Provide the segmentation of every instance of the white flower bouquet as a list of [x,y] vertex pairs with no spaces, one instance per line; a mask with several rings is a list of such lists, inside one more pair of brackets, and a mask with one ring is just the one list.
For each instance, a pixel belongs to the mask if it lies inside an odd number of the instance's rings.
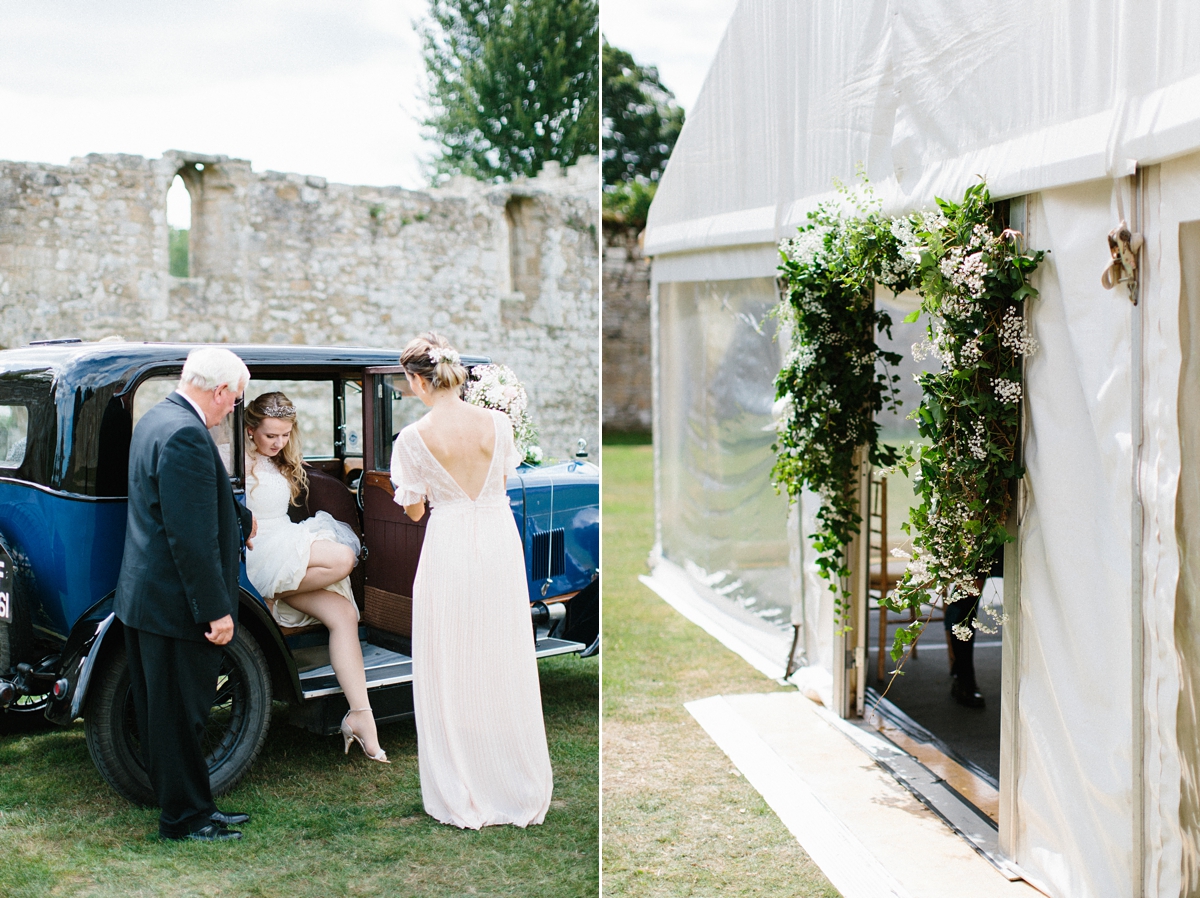
[[528,398],[525,388],[512,370],[505,365],[489,364],[471,369],[464,393],[464,400],[470,404],[503,412],[508,415],[512,423],[517,451],[527,464],[539,464],[542,458],[542,450],[537,445],[538,431],[528,413]]

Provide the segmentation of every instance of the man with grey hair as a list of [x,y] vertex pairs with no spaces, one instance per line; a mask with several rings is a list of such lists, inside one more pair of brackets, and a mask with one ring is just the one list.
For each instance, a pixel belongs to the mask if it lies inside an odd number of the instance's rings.
[[241,548],[254,534],[256,523],[248,510],[236,500],[217,447],[207,430],[228,417],[249,381],[249,370],[233,352],[217,346],[194,349],[186,359],[177,391],[147,411],[134,428],[130,449],[127,532],[113,611],[124,626],[132,696],[144,762],[160,808],[159,833],[164,839],[218,841],[241,838],[241,833],[227,827],[248,821],[248,815],[223,813],[214,806],[202,738],[216,690],[223,647],[234,638]]

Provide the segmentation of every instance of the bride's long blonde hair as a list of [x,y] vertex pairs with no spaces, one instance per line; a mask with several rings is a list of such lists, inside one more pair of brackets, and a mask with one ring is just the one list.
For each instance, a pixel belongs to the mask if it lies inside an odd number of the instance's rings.
[[[293,426],[288,440],[279,453],[269,459],[281,471],[288,483],[291,496],[291,504],[299,505],[299,496],[308,488],[308,477],[304,470],[299,431],[296,420],[296,407],[282,392],[270,392],[261,395],[245,405],[244,418],[248,431],[256,431],[267,418],[291,421]],[[246,448],[247,454],[256,459],[259,455],[251,437]]]

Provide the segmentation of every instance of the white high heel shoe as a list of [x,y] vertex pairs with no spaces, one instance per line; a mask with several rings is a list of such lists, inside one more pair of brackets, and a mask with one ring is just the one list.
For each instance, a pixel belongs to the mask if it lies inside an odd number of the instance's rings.
[[362,738],[353,731],[348,722],[349,714],[361,711],[371,711],[370,707],[362,709],[350,709],[343,718],[339,728],[344,741],[344,753],[348,754],[351,743],[357,742],[368,759],[384,763],[390,763],[384,751],[381,747],[377,755],[370,755]]

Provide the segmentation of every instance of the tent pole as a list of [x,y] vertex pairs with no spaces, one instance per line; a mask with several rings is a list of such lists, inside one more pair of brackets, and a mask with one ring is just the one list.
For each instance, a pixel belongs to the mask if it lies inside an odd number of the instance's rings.
[[647,300],[650,305],[651,382],[652,424],[651,428],[652,448],[654,519],[654,547],[650,555],[656,558],[661,556],[662,546],[662,478],[661,474],[662,460],[662,380],[660,368],[662,358],[661,345],[659,286],[651,258],[651,286]]
[[870,575],[869,546],[870,487],[872,467],[864,447],[862,462],[859,473],[860,527],[854,597],[854,623],[855,627],[854,660],[855,691],[854,696],[855,716],[863,717],[867,671],[868,596]]
[[[1131,379],[1132,483],[1131,534],[1132,538],[1131,581],[1132,765],[1132,862],[1133,896],[1145,895],[1145,807],[1144,762],[1145,745],[1143,597],[1143,510],[1141,480],[1141,468],[1143,440],[1143,311],[1145,304],[1145,253],[1141,250],[1132,288],[1134,303],[1131,308]],[[1139,234],[1144,226],[1144,169],[1138,167],[1133,178],[1133,194],[1131,230]],[[1124,184],[1118,181],[1117,190],[1124,190]]]
[[[844,548],[845,558],[851,574],[842,580],[842,586],[849,594],[841,622],[834,620],[833,657],[833,711],[843,719],[861,715],[865,682],[866,597],[870,566],[866,564],[868,539],[861,525],[859,530]],[[854,463],[858,471],[857,496],[859,503],[859,511],[865,526],[869,509],[869,487],[870,467],[865,446],[855,450]]]

